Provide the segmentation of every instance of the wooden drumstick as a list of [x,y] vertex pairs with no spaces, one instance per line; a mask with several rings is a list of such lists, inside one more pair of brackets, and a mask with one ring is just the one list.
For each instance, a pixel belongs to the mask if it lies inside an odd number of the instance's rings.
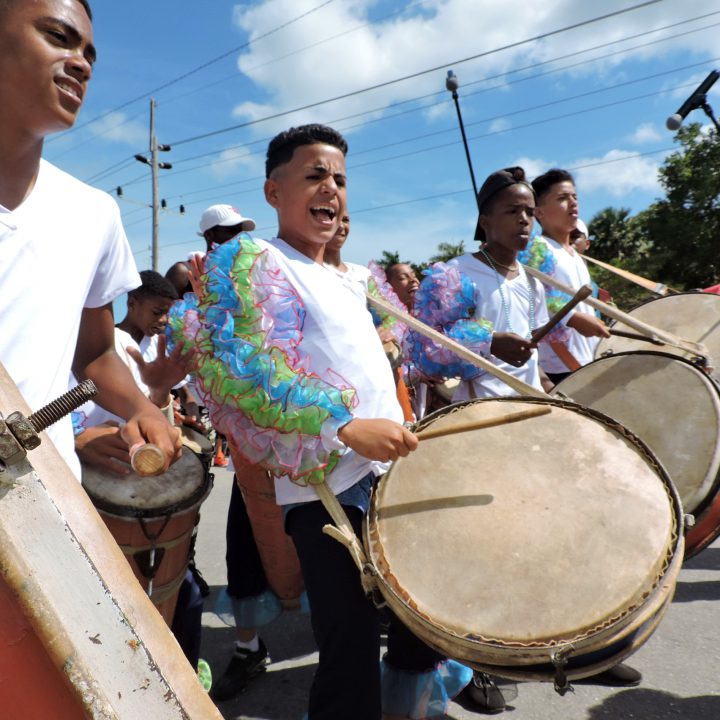
[[677,291],[663,284],[641,276],[626,270],[593,258],[586,255],[582,255],[583,259],[638,285],[660,296],[665,296],[669,294],[677,294]]
[[150,443],[139,442],[132,446],[129,451],[132,469],[140,476],[155,476],[162,473],[165,462],[165,455],[159,447]]
[[[709,358],[709,350],[702,344],[686,340],[661,329],[641,321],[629,314],[621,311],[609,304],[603,302],[591,296],[586,298],[586,302],[592,307],[599,310],[605,315],[620,322],[638,332],[662,341],[667,345],[678,348],[686,352],[703,357]],[[575,292],[572,288],[543,272],[528,266],[524,265],[526,272],[533,277],[537,278],[544,284],[555,288],[569,295]]]
[[609,328],[610,335],[647,342],[661,346],[666,344],[659,339],[640,334],[613,328]]
[[490,418],[485,418],[472,421],[468,421],[450,426],[433,428],[432,426],[426,430],[419,431],[416,435],[419,441],[468,431],[493,427],[521,421],[531,418],[549,414],[552,409],[548,406],[540,406],[534,408],[506,414],[501,416]]
[[592,294],[592,287],[589,285],[582,285],[579,289],[568,303],[567,303],[544,325],[533,332],[531,339],[532,344],[537,343],[545,337],[568,313]]
[[410,328],[441,345],[453,351],[461,358],[486,371],[499,379],[521,395],[536,397],[547,397],[546,393],[526,383],[498,367],[488,360],[478,355],[462,345],[425,324],[407,313],[400,310],[386,301],[366,293],[366,299],[372,305],[387,314],[398,319]]

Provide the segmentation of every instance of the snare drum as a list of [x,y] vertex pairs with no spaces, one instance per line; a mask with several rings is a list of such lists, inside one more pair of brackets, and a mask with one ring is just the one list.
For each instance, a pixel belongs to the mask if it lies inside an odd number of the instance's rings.
[[179,589],[185,576],[193,531],[198,520],[199,508],[211,489],[211,478],[198,458],[192,452],[186,452],[163,475],[152,477],[141,477],[133,473],[127,476],[113,475],[100,468],[83,464],[82,480],[85,490],[128,560],[138,580],[169,626],[171,626]]
[[394,463],[375,491],[363,534],[369,560],[377,571],[380,590],[394,612],[424,641],[441,652],[496,675],[520,679],[555,680],[561,690],[567,680],[586,677],[613,666],[646,640],[670,602],[682,558],[681,507],[676,491],[659,462],[643,442],[613,420],[590,409],[559,400],[502,398],[478,400],[455,405],[425,418],[419,425],[447,426],[501,416],[539,404],[549,406],[551,413],[519,422],[423,440],[416,451]]
[[575,401],[612,417],[642,438],[650,447],[665,467],[678,491],[685,511],[695,515],[696,525],[688,530],[685,539],[685,555],[687,559],[705,547],[720,534],[720,499],[717,494],[720,487],[720,392],[717,385],[704,373],[688,362],[674,355],[651,352],[631,352],[611,355],[597,360],[579,369],[557,385],[552,394],[562,393]]
[[[716,374],[720,368],[720,295],[698,292],[689,292],[669,295],[651,299],[631,310],[628,314],[638,320],[670,333],[684,340],[705,344],[710,354],[708,364],[715,368]],[[651,346],[647,342],[620,337],[614,336],[600,340],[595,352],[595,358],[621,352],[649,350]],[[661,346],[663,352],[691,360],[695,359],[692,353],[668,346]],[[610,326],[617,329],[633,331],[635,330],[617,321]]]

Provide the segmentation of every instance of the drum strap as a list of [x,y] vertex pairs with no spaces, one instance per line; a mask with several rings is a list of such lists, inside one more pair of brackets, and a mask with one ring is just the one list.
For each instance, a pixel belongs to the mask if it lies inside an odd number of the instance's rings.
[[363,588],[366,593],[371,594],[376,586],[375,569],[368,561],[363,547],[355,533],[349,520],[342,506],[328,486],[325,481],[313,486],[324,506],[332,518],[335,525],[328,524],[323,527],[323,532],[347,547],[353,560],[360,571]]
[[578,370],[581,366],[577,359],[572,354],[563,343],[554,341],[550,342],[550,346],[557,356],[571,372]]

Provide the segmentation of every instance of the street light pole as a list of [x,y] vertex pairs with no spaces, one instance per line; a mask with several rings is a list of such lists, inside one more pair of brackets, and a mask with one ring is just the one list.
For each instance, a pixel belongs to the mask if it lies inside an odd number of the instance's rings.
[[475,198],[477,203],[478,191],[468,145],[459,103],[459,99],[457,91],[459,86],[459,82],[457,77],[452,70],[448,70],[446,81],[446,89],[452,93],[452,97],[454,101],[456,109],[467,161],[472,183]]

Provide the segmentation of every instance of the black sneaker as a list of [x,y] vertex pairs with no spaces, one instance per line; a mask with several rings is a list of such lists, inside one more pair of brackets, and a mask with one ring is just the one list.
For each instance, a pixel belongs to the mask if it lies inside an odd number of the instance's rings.
[[493,680],[488,674],[474,671],[472,681],[463,691],[464,695],[471,703],[471,709],[487,714],[497,714],[503,712],[506,708],[506,702],[502,693]]
[[245,690],[250,680],[254,677],[265,671],[270,659],[268,652],[264,643],[260,637],[258,650],[254,652],[237,648],[222,676],[212,686],[211,697],[216,701],[224,701],[232,698]]
[[639,685],[642,679],[642,674],[637,670],[623,663],[619,664],[588,679],[590,683],[616,687],[634,687]]

